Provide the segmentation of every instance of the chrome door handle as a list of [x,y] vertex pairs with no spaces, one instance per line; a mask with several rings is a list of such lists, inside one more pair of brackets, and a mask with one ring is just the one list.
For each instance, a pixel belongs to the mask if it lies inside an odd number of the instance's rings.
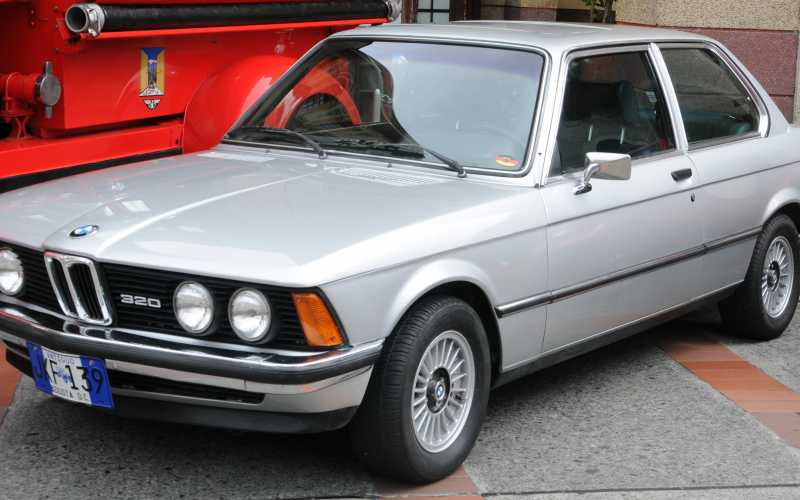
[[672,172],[671,175],[674,181],[678,182],[687,179],[691,178],[693,174],[692,168],[688,168],[684,169],[677,170]]

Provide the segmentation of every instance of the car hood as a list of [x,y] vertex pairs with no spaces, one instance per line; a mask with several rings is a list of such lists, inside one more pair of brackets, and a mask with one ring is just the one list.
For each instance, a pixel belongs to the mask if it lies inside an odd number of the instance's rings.
[[[91,257],[99,261],[290,286],[315,286],[349,276],[397,264],[508,234],[523,224],[519,202],[534,210],[530,189],[456,177],[455,173],[390,168],[384,163],[338,158],[323,161],[302,153],[271,153],[225,145],[209,152],[156,160],[73,176],[0,195],[0,241]],[[98,232],[82,238],[70,238],[69,233],[81,225],[98,225]]]

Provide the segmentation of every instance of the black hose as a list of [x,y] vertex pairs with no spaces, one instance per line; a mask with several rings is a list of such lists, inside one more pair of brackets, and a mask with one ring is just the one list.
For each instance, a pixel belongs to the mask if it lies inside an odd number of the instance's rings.
[[298,22],[348,20],[371,18],[387,18],[390,14],[388,4],[383,0],[341,1],[292,2],[253,4],[145,5],[100,5],[104,19],[101,31],[125,31],[260,24],[278,24]]

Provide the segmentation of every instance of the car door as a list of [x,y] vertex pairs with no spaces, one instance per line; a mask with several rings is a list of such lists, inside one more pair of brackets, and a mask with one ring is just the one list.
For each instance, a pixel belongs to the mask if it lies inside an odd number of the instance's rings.
[[664,44],[659,47],[674,88],[689,148],[688,155],[701,175],[703,183],[697,194],[697,208],[703,215],[704,228],[703,239],[708,251],[703,268],[708,291],[719,290],[743,280],[763,220],[765,208],[771,196],[787,185],[785,171],[775,168],[792,162],[785,155],[789,150],[781,141],[765,137],[769,126],[769,117],[764,104],[746,77],[722,51],[712,44]]
[[[654,44],[576,52],[566,59],[561,80],[562,102],[558,129],[551,138],[552,168],[541,189],[548,219],[549,302],[543,351],[553,350],[633,323],[688,301],[701,293],[700,262],[702,255],[702,227],[694,201],[697,175],[679,140],[671,113],[671,106],[659,77],[664,74],[663,63]],[[589,152],[629,153],[633,160],[630,180],[592,180],[593,190],[576,195],[576,186],[582,177],[585,155]]]

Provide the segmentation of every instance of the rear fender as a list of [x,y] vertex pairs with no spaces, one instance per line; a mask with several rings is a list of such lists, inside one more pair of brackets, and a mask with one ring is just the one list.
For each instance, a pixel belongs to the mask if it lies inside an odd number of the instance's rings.
[[249,57],[240,61],[211,76],[198,88],[187,107],[184,125],[183,145],[184,154],[208,149],[217,145],[239,117],[253,105],[264,93],[297,60],[291,57],[270,55]]
[[773,195],[766,207],[761,218],[762,225],[764,224],[779,211],[788,206],[800,204],[800,188],[792,185],[785,187]]

